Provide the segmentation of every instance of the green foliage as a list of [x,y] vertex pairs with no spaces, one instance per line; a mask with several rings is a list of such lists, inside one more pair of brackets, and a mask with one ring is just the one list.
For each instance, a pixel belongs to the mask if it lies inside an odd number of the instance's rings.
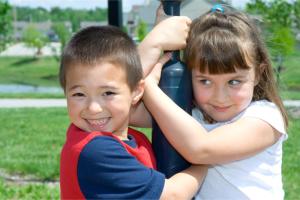
[[28,47],[33,47],[37,49],[36,55],[40,55],[42,54],[41,49],[48,43],[48,39],[47,36],[42,33],[38,30],[36,28],[33,24],[30,24],[25,30],[23,33],[23,40]]
[[267,30],[264,30],[266,38],[267,43],[271,50],[271,52],[274,57],[279,56],[285,56],[290,54],[294,51],[295,45],[295,36],[292,28],[292,24],[298,20],[293,14],[294,5],[288,1],[282,0],[273,0],[269,1],[257,0],[251,0],[246,6],[247,11],[253,14],[262,16],[263,20],[264,28]]
[[70,21],[72,24],[72,31],[74,32],[78,30],[80,25],[81,20],[82,21],[105,21],[107,18],[107,9],[97,8],[96,8],[92,10],[78,9],[74,9],[68,8],[64,9],[57,7],[53,8],[49,11],[43,8],[16,7],[17,15],[17,20],[19,21],[38,22],[48,21],[49,20],[53,22],[61,22]]
[[2,0],[0,0],[0,38],[0,52],[4,50],[6,46],[10,39],[10,35],[12,31],[12,15],[11,11],[12,11],[11,7],[6,1]]
[[276,57],[277,56],[281,56],[281,55],[285,56],[289,55],[294,52],[294,48],[296,43],[295,37],[291,29],[291,28],[286,27],[281,25],[275,24],[271,26],[270,29],[272,33],[268,39],[267,38],[267,43],[270,48],[271,54]]
[[141,41],[145,38],[145,37],[147,33],[147,26],[145,22],[141,20],[140,20],[138,24],[136,32],[137,32],[137,36],[140,42]]
[[251,13],[254,14],[262,15],[267,9],[267,6],[263,0],[250,0],[250,2],[246,4],[246,10]]
[[16,13],[17,21],[37,22],[41,22],[46,21],[49,19],[50,19],[50,15],[48,11],[44,8],[38,7],[39,8],[21,7],[16,7]]
[[52,27],[57,36],[58,36],[60,44],[61,44],[61,50],[63,50],[67,42],[70,38],[71,37],[71,33],[69,29],[67,28],[63,22],[56,22],[58,23],[54,23],[53,27]]
[[300,0],[296,0],[294,3],[293,8],[294,8],[294,12],[295,18],[298,20],[295,20],[295,23],[298,29],[300,29]]
[[292,9],[292,4],[285,0],[275,0],[273,1],[272,1],[267,9],[267,13],[266,11],[264,12],[266,17],[271,24],[279,24],[283,27],[291,27],[292,21],[292,15],[291,17]]

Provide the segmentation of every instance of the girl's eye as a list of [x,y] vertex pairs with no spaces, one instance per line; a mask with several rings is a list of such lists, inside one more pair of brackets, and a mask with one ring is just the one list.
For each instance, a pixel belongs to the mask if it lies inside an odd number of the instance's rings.
[[239,80],[231,80],[227,83],[229,83],[229,85],[237,85],[241,83],[241,81]]
[[117,94],[116,93],[111,91],[107,91],[103,93],[103,96],[109,96]]
[[199,80],[201,84],[206,85],[210,85],[211,83],[211,81],[206,79],[201,79],[203,80]]
[[80,92],[72,94],[73,97],[82,97],[86,96],[82,93],[78,93]]

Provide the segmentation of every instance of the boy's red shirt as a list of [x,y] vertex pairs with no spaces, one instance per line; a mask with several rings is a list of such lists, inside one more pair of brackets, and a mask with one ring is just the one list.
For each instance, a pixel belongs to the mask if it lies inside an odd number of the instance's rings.
[[145,135],[133,129],[128,128],[128,134],[134,137],[136,142],[136,148],[131,147],[125,143],[112,133],[106,132],[94,132],[88,133],[80,129],[73,124],[71,124],[67,132],[67,140],[63,147],[61,154],[60,167],[60,176],[61,198],[64,199],[85,199],[80,189],[78,181],[77,171],[77,167],[79,156],[84,147],[94,138],[100,136],[108,136],[112,137],[122,144],[126,151],[137,159],[141,163],[147,167],[151,168],[156,169],[156,163],[153,151],[152,150],[151,144]]

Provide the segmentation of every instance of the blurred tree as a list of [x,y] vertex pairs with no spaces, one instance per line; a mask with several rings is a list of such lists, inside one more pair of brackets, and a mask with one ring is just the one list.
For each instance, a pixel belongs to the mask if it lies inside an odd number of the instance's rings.
[[7,44],[10,40],[11,39],[12,27],[12,10],[11,6],[6,2],[8,1],[0,0],[0,39],[0,52],[4,50]]
[[272,30],[272,34],[270,34],[270,38],[268,38],[267,43],[270,48],[271,54],[276,57],[285,56],[289,55],[294,52],[295,41],[295,37],[292,31],[289,27],[281,26],[283,25],[274,24],[271,30]]
[[251,0],[246,6],[246,10],[250,13],[257,15],[260,15],[263,19],[263,30],[265,38],[266,43],[276,65],[274,68],[277,78],[277,83],[280,84],[280,75],[284,67],[282,64],[285,57],[290,54],[294,52],[296,42],[293,24],[299,24],[299,0],[294,1],[276,0],[265,1],[261,0]]
[[137,27],[136,32],[137,36],[139,41],[142,41],[146,35],[147,33],[147,27],[146,23],[142,20],[140,20]]
[[37,49],[36,54],[37,56],[42,54],[41,49],[49,42],[47,37],[39,31],[36,28],[33,24],[32,24],[28,26],[23,33],[23,41],[25,42],[26,46],[35,48]]
[[271,54],[275,57],[288,55],[293,52],[295,44],[295,36],[293,33],[293,29],[292,25],[295,21],[295,17],[293,15],[293,10],[294,5],[288,1],[282,0],[272,0],[268,1],[258,0],[251,0],[246,6],[246,11],[256,15],[260,15],[263,19],[263,24],[265,36],[265,40],[269,48],[270,48]]
[[71,37],[71,33],[69,29],[67,28],[63,22],[56,22],[58,23],[54,23],[52,27],[55,33],[58,37],[59,41],[61,45],[61,53],[64,48],[67,42],[70,38]]
[[294,3],[293,8],[294,8],[295,22],[296,26],[300,31],[300,0],[296,0]]

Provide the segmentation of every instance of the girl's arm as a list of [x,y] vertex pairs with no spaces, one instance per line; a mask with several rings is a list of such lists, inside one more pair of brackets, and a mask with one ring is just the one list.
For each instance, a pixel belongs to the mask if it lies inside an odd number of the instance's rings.
[[144,103],[154,118],[169,141],[176,149],[181,154],[191,163],[204,164],[209,164],[224,163],[245,158],[258,153],[267,147],[270,146],[276,142],[281,135],[267,123],[261,120],[253,118],[247,118],[241,119],[236,122],[214,129],[208,135],[206,130],[195,119],[180,108],[166,95],[162,92],[155,82],[150,77],[145,80],[145,92],[143,98]]
[[201,185],[205,176],[207,172],[207,166],[203,165],[193,165],[187,169],[174,175],[170,178],[165,180],[165,182],[163,190],[160,199],[192,199],[192,198],[196,193]]

